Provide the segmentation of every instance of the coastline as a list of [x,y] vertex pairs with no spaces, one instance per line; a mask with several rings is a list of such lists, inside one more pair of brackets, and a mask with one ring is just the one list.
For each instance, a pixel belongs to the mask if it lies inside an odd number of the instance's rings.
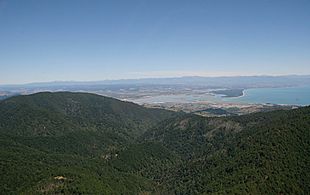
[[[297,87],[292,87],[270,88],[256,88],[244,89],[243,94],[244,95],[236,97],[230,98],[226,97],[221,99],[224,101],[227,102],[233,101],[232,102],[248,103],[265,104],[288,105],[301,106],[305,106],[310,105],[310,87],[306,86],[299,86]],[[246,95],[246,98],[242,98],[245,97]],[[245,90],[250,90],[248,91]]]
[[231,97],[226,97],[229,98],[240,98],[246,96],[245,90],[247,89],[243,89],[242,91],[242,95],[241,96]]
[[231,98],[240,97],[244,96],[244,90],[246,89],[242,88],[235,88],[233,89],[221,89],[210,91],[211,94],[215,96],[218,96],[222,98]]

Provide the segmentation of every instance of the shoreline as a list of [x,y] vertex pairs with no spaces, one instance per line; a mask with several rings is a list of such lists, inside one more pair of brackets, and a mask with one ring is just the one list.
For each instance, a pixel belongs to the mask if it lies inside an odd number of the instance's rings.
[[234,89],[222,89],[210,91],[210,94],[214,95],[212,96],[217,96],[221,98],[234,98],[241,97],[245,95],[244,92],[245,89],[243,88],[238,88]]

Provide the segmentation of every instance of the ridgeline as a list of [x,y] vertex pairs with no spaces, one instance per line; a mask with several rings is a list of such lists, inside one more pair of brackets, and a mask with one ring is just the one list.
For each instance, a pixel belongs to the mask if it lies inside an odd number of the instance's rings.
[[208,118],[190,114],[179,113],[158,109],[146,108],[135,104],[93,94],[62,92],[53,93],[45,92],[31,95],[11,97],[0,101],[0,191],[4,194],[167,194],[310,194],[310,106],[288,111],[277,111],[230,117]]

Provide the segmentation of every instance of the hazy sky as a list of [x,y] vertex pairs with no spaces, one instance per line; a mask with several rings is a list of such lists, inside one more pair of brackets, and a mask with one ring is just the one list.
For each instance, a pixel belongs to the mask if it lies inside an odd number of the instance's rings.
[[127,78],[184,76],[189,75],[211,76],[222,75],[250,75],[265,74],[269,75],[288,74],[310,74],[310,0],[304,0],[155,0],[60,0],[0,0],[0,84],[63,80],[97,80]]

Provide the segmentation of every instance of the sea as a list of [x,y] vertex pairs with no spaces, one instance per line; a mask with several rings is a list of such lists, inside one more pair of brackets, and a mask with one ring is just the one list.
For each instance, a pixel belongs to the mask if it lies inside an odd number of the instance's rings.
[[274,88],[260,88],[248,89],[244,90],[244,95],[239,97],[225,98],[223,98],[223,101],[227,102],[244,103],[260,103],[258,104],[267,103],[276,104],[297,105],[310,105],[310,86],[304,86],[300,87],[296,87]]
[[220,95],[200,94],[184,94],[164,95],[144,97],[139,99],[133,101],[140,104],[149,103],[168,103],[166,102],[175,103],[193,103],[198,102],[223,103],[231,103],[254,104],[268,104],[291,105],[297,105],[301,106],[310,105],[310,86],[303,86],[301,87],[295,87],[273,88],[259,88],[247,89],[243,91],[243,96],[235,97],[225,97]]

